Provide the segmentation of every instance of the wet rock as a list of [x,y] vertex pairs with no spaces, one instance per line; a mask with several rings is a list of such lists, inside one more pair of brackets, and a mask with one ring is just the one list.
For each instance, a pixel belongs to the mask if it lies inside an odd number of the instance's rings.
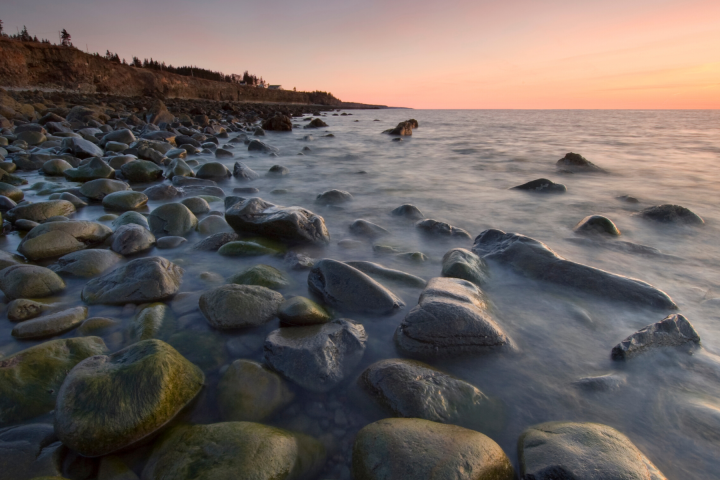
[[218,148],[215,152],[215,157],[219,159],[226,158],[233,158],[234,156],[233,152],[229,150],[222,148]]
[[104,342],[98,337],[84,337],[53,340],[36,345],[0,360],[0,425],[18,422],[47,413],[55,408],[56,394],[67,374],[77,363],[91,356],[103,354],[106,350]]
[[80,189],[80,193],[87,198],[98,201],[102,201],[104,197],[112,193],[130,190],[130,186],[126,183],[118,180],[100,179],[96,179],[85,183]]
[[161,257],[147,257],[133,260],[112,271],[90,281],[84,287],[81,294],[82,300],[89,304],[124,305],[128,303],[140,304],[164,300],[174,295],[179,290],[184,270],[173,263]]
[[14,226],[16,230],[21,231],[29,231],[36,227],[36,226],[41,225],[37,222],[36,222],[29,220],[24,219],[20,219],[15,222]]
[[163,303],[153,303],[142,309],[135,317],[132,321],[131,328],[131,337],[133,341],[139,341],[153,339],[167,340],[175,331],[177,327],[177,322],[171,310]]
[[270,145],[255,139],[254,139],[249,142],[248,147],[248,151],[256,151],[264,153],[277,153],[280,151],[276,147],[270,146]]
[[69,137],[62,140],[62,148],[67,150],[75,157],[82,159],[93,157],[103,157],[103,150],[92,142],[81,138]]
[[644,282],[566,260],[558,255],[543,243],[528,237],[513,233],[506,233],[499,230],[491,229],[481,233],[475,240],[473,252],[487,260],[491,260],[510,267],[518,273],[527,277],[575,289],[603,297],[608,300],[616,300],[640,304],[656,308],[677,309],[676,305],[667,294]]
[[610,374],[605,375],[581,378],[572,383],[575,387],[588,391],[601,392],[617,390],[627,382],[624,377],[620,375]]
[[646,219],[664,223],[671,223],[689,225],[701,225],[705,223],[703,219],[689,209],[678,205],[665,204],[647,208],[639,212],[638,215]]
[[568,190],[565,185],[555,183],[548,179],[540,178],[511,188],[513,189],[537,192],[540,193],[564,193]]
[[461,279],[439,277],[431,279],[420,297],[418,305],[410,311],[395,332],[395,340],[400,349],[410,354],[427,357],[483,353],[499,347],[510,345],[510,341],[504,331],[496,322],[490,313],[481,291],[476,285]]
[[384,419],[366,426],[358,433],[353,447],[352,460],[352,475],[355,480],[431,479],[477,480],[512,480],[516,478],[511,462],[499,445],[482,433],[452,425],[447,425],[426,420],[405,418],[407,419]]
[[142,473],[143,480],[158,480],[169,478],[176,480],[209,480],[238,478],[238,472],[245,478],[263,480],[299,480],[316,477],[325,462],[325,451],[320,442],[304,435],[250,422],[226,422],[206,425],[178,426],[169,431],[158,440]]
[[211,215],[201,220],[198,224],[198,231],[202,234],[208,235],[209,234],[211,235],[224,232],[232,232],[232,227],[230,227],[223,217],[215,215]]
[[15,265],[22,264],[20,257],[14,255],[7,252],[3,250],[0,250],[0,270],[1,270],[7,267]]
[[111,229],[99,223],[84,221],[63,221],[46,223],[33,228],[23,239],[18,248],[19,253],[32,260],[37,260],[65,255],[100,243],[109,237],[112,233]]
[[253,361],[241,359],[233,361],[218,383],[218,406],[223,420],[232,421],[246,421],[259,422],[271,417],[277,412],[288,406],[294,398],[294,394],[284,379],[261,364]]
[[204,371],[210,371],[218,368],[227,363],[227,353],[225,347],[225,341],[222,335],[215,332],[204,332],[189,330],[185,330],[174,334],[166,341],[190,361],[201,368]]
[[15,186],[2,182],[0,182],[0,195],[7,197],[16,202],[20,202],[24,199],[24,195],[23,191]]
[[201,178],[175,176],[172,180],[174,185],[182,187],[193,186],[216,186],[217,182],[207,179],[199,179]]
[[488,281],[489,271],[485,261],[467,249],[456,248],[450,250],[443,256],[442,263],[442,276],[464,279],[479,286],[485,285]]
[[75,328],[81,324],[87,317],[87,307],[81,306],[54,313],[53,313],[19,323],[13,328],[12,333],[13,337],[20,339],[39,339],[59,335]]
[[10,302],[7,307],[7,315],[9,320],[13,322],[18,322],[34,318],[38,316],[44,312],[55,308],[53,304],[42,303],[26,299],[17,299]]
[[228,243],[233,241],[237,241],[239,237],[237,233],[216,233],[203,240],[199,242],[193,246],[193,250],[204,251],[216,251],[224,245]]
[[290,172],[288,168],[280,165],[273,165],[268,171],[267,176],[275,177],[279,177],[284,176],[289,174]]
[[225,194],[222,188],[217,187],[213,186],[193,185],[189,185],[182,188],[186,196],[211,196],[220,198],[224,198]]
[[384,315],[390,315],[406,305],[398,297],[363,272],[344,263],[329,259],[323,259],[315,264],[308,276],[308,287],[310,292],[323,300],[325,304],[342,311]]
[[233,176],[239,180],[244,181],[251,181],[259,178],[259,174],[246,165],[241,162],[235,162],[233,170]]
[[198,215],[208,213],[210,210],[210,206],[206,200],[202,198],[198,197],[192,197],[184,199],[179,203],[181,203],[186,206],[194,215]]
[[196,177],[202,179],[208,179],[216,181],[226,179],[233,175],[226,166],[221,163],[217,162],[208,162],[200,167],[200,169],[196,173]]
[[71,202],[64,200],[53,200],[23,205],[19,205],[8,211],[4,217],[9,221],[13,223],[18,220],[22,219],[34,221],[40,223],[51,217],[58,216],[66,216],[75,213],[75,207]]
[[112,221],[113,226],[117,228],[124,225],[131,224],[137,224],[149,229],[149,224],[146,218],[142,214],[133,211],[129,211],[122,214]]
[[122,211],[135,210],[147,206],[148,198],[144,193],[132,191],[118,191],[105,196],[102,201],[103,207],[110,210]]
[[305,389],[316,392],[326,392],[332,389],[354,370],[363,357],[367,340],[367,336],[362,325],[347,319],[337,319],[325,324],[290,328],[281,328],[270,333],[265,342],[264,351],[265,362],[274,370]]
[[274,319],[279,305],[283,302],[284,298],[281,294],[262,286],[248,285],[238,285],[233,284],[217,287],[202,294],[199,303],[199,308],[210,325],[220,330],[244,328],[262,325]]
[[521,478],[533,478],[539,480],[551,480],[561,478],[589,479],[612,478],[655,480],[665,480],[665,476],[655,466],[626,436],[611,427],[594,423],[556,422],[548,422],[531,427],[523,432],[518,442],[519,461]]
[[282,272],[275,268],[268,265],[259,264],[248,268],[243,271],[228,278],[228,283],[243,285],[259,285],[270,289],[277,290],[290,286],[290,281]]
[[376,263],[365,261],[353,261],[344,263],[370,276],[383,280],[395,282],[406,286],[418,288],[424,288],[427,283],[424,279],[399,270],[390,269]]
[[134,135],[131,130],[127,129],[120,129],[112,132],[107,133],[101,140],[101,145],[105,145],[109,142],[117,142],[127,144],[133,143],[136,139]]
[[162,249],[171,249],[179,247],[183,243],[187,242],[187,238],[176,236],[167,236],[156,240],[156,244],[157,248]]
[[74,252],[59,258],[55,264],[50,268],[57,273],[71,275],[88,278],[98,275],[113,267],[122,260],[122,256],[110,250],[91,249]]
[[422,212],[415,206],[411,204],[404,204],[392,210],[391,214],[395,216],[399,216],[407,218],[413,220],[419,220],[425,218]]
[[270,131],[292,131],[292,123],[290,118],[282,114],[278,114],[266,120],[262,125],[262,129]]
[[366,220],[359,219],[353,222],[349,227],[350,232],[356,235],[373,239],[388,235],[390,232],[382,227]]
[[308,256],[301,253],[293,252],[287,252],[283,260],[285,265],[289,268],[293,270],[307,270],[312,268],[315,264],[315,260]]
[[[68,375],[58,393],[55,414],[55,429],[58,436],[65,445],[84,456],[93,457],[105,455],[129,446],[151,435],[167,423],[198,394],[205,380],[202,371],[179,354],[175,349],[160,340],[144,340],[111,355],[92,357],[75,366]],[[106,421],[112,417],[112,424]]]
[[557,170],[575,173],[587,172],[604,173],[607,172],[582,156],[582,155],[570,152],[568,153],[561,159],[556,162]]
[[4,196],[0,196],[0,213],[4,213],[8,211],[17,206],[16,202]]
[[51,480],[61,480],[64,452],[62,445],[55,435],[53,425],[37,423],[26,425],[8,427],[0,430],[0,480]]
[[595,235],[599,234],[604,235],[619,236],[621,233],[614,223],[606,217],[599,215],[592,215],[586,217],[577,224],[573,229],[576,234]]
[[161,185],[155,185],[147,188],[142,192],[149,198],[147,199],[155,201],[160,200],[169,200],[173,199],[182,195],[182,192],[172,185],[160,184]]
[[41,169],[44,174],[50,176],[63,176],[63,172],[74,167],[66,161],[62,159],[52,159],[47,161],[42,165]]
[[324,205],[337,205],[345,203],[351,201],[353,198],[349,192],[335,189],[324,192],[318,195],[316,199],[316,203]]
[[28,183],[27,179],[17,175],[8,172],[0,168],[0,182],[13,186],[18,186],[23,185]]
[[466,231],[460,228],[452,226],[446,223],[437,221],[432,219],[425,219],[414,225],[424,233],[431,235],[447,236],[463,238],[471,238],[470,234]]
[[145,251],[151,249],[156,241],[155,236],[143,226],[132,224],[128,224],[120,227],[114,232],[111,238],[111,249],[115,252],[121,255],[126,256]]
[[[81,208],[87,206],[88,204],[76,196],[71,193],[67,192],[59,193],[58,199],[70,201],[76,208]],[[54,197],[50,199],[55,199]],[[50,196],[53,197],[53,195]]]
[[0,288],[7,298],[11,300],[19,298],[41,298],[51,296],[60,292],[66,288],[65,283],[56,273],[49,269],[40,266],[30,265],[16,265],[0,270]]
[[152,162],[144,160],[136,160],[122,165],[120,169],[124,178],[133,183],[149,183],[163,178],[163,170],[159,166]]
[[172,161],[169,165],[165,172],[166,177],[171,180],[175,177],[194,177],[195,173],[192,169],[183,159],[177,158]]
[[323,121],[319,118],[315,118],[309,122],[304,128],[317,128],[328,127],[328,125]]
[[689,343],[700,344],[700,338],[693,326],[682,314],[671,314],[661,321],[647,326],[627,338],[613,348],[611,355],[614,360],[628,360],[648,350],[657,348],[681,346]]
[[279,307],[277,314],[283,324],[295,326],[305,326],[323,324],[331,321],[331,316],[326,312],[324,308],[311,300],[304,297],[296,296],[284,301]]
[[272,248],[253,241],[241,241],[239,240],[226,243],[218,249],[218,254],[225,256],[251,256],[276,255],[280,253],[279,251]]
[[100,158],[93,158],[87,163],[76,168],[68,169],[63,172],[64,176],[68,181],[81,182],[86,182],[98,179],[111,179],[115,177],[115,170]]
[[299,207],[280,207],[267,202],[259,198],[250,198],[234,205],[226,211],[225,218],[229,225],[237,231],[252,233],[292,243],[306,243],[323,245],[329,243],[329,235],[323,218],[309,211]]
[[194,214],[184,205],[179,203],[170,203],[158,207],[152,211],[148,217],[148,220],[151,232],[158,237],[167,236],[184,236],[197,228],[198,221]]

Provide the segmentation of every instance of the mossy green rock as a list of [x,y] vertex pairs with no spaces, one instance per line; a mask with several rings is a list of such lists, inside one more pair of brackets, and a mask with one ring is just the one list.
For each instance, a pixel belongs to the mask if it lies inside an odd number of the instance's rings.
[[311,437],[251,422],[227,422],[207,425],[179,426],[167,432],[157,443],[142,473],[141,480],[159,480],[163,479],[184,480],[290,480],[313,478],[324,464],[326,455],[322,444]]
[[271,255],[275,255],[279,253],[278,251],[251,241],[233,241],[225,244],[218,249],[218,254],[225,256],[252,256]]
[[41,202],[17,206],[10,210],[6,214],[6,219],[13,223],[18,220],[23,219],[41,223],[51,217],[60,216],[67,216],[76,212],[75,206],[70,202],[66,200],[50,200],[52,201]]
[[186,330],[174,334],[166,341],[185,357],[204,371],[209,371],[224,365],[227,361],[227,352],[225,346],[225,340],[222,336],[215,332],[205,332]]
[[156,237],[169,236],[183,236],[196,229],[198,221],[194,214],[184,205],[180,203],[169,203],[161,206],[153,210],[150,214],[148,218],[150,230]]
[[58,436],[65,445],[84,456],[93,457],[106,455],[136,443],[159,430],[181,411],[200,391],[205,379],[201,370],[179,354],[173,347],[159,340],[144,340],[111,355],[90,357],[71,370],[58,393],[55,412],[55,429]]
[[120,169],[124,177],[130,182],[145,183],[154,181],[163,178],[163,171],[159,166],[152,162],[144,160],[136,160],[122,165]]
[[459,278],[473,283],[479,286],[484,286],[487,282],[489,274],[489,270],[484,260],[469,250],[461,248],[456,248],[448,251],[444,256],[442,260],[442,276],[447,277]]
[[217,287],[202,294],[199,301],[199,307],[209,324],[216,328],[221,330],[252,327],[262,325],[272,320],[276,315],[278,307],[285,298],[279,293],[261,286],[232,284]]
[[148,198],[143,192],[127,191],[121,191],[112,193],[104,197],[102,201],[103,207],[110,210],[126,211],[131,210],[135,210],[143,207],[148,203]]
[[286,300],[279,306],[277,315],[284,324],[296,326],[303,326],[321,324],[329,322],[331,318],[324,308],[306,297],[297,296]]
[[112,234],[112,230],[108,227],[95,222],[85,221],[65,221],[63,222],[51,222],[39,225],[30,230],[18,246],[18,252],[33,261],[61,256],[72,253],[102,242]]
[[226,371],[218,384],[217,396],[219,409],[224,420],[233,421],[253,421],[258,422],[268,418],[292,402],[294,394],[284,379],[261,364],[253,361],[241,359],[233,362]]
[[41,298],[51,296],[64,290],[66,286],[65,282],[56,273],[49,269],[43,267],[32,265],[16,265],[0,270],[0,289],[8,299],[29,298]]
[[18,322],[34,318],[46,311],[54,308],[53,304],[42,303],[26,299],[17,299],[10,302],[7,307],[7,315],[9,320],[13,322]]
[[354,480],[428,479],[441,480],[515,480],[515,475],[511,462],[498,444],[481,433],[453,425],[448,425],[421,419],[397,418],[380,420],[364,427],[357,435],[352,454],[352,472]]
[[56,394],[67,374],[77,363],[89,357],[105,353],[106,348],[102,339],[98,337],[84,337],[52,340],[32,347],[0,360],[0,425],[18,422],[44,414],[55,408]]
[[159,339],[166,340],[176,329],[177,323],[174,315],[168,306],[163,303],[154,303],[144,308],[137,314],[132,323],[131,328],[131,336],[134,341],[153,339]]
[[290,286],[290,280],[279,270],[271,266],[262,264],[258,264],[230,277],[227,282],[242,285],[257,285],[276,290]]

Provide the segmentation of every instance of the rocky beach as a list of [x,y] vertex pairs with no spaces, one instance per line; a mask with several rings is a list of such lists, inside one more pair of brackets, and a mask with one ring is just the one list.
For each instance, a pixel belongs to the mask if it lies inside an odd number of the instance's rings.
[[363,480],[416,479],[512,480],[716,478],[720,465],[720,348],[720,257],[717,198],[720,175],[716,112],[641,112],[349,110],[328,105],[17,90],[0,92],[0,291],[0,480],[320,479]]

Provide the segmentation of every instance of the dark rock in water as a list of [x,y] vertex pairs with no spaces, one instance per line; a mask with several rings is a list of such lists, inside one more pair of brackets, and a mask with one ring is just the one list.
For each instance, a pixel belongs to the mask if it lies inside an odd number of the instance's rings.
[[184,270],[173,263],[161,257],[146,257],[136,259],[102,276],[89,281],[82,290],[81,299],[89,304],[124,305],[128,303],[140,304],[161,301],[171,297],[179,290]]
[[603,376],[587,377],[581,378],[571,384],[583,390],[599,392],[617,390],[627,382],[623,376],[612,374],[602,375]]
[[226,211],[234,205],[242,202],[246,200],[246,198],[245,197],[235,196],[227,196],[224,200],[224,206]]
[[331,390],[356,368],[363,356],[366,346],[367,336],[362,325],[347,319],[337,319],[321,325],[287,328],[281,328],[270,333],[265,342],[264,349],[264,361],[274,370],[305,389],[315,392],[326,392]]
[[311,293],[318,296],[328,305],[341,311],[385,315],[390,315],[406,305],[398,297],[363,272],[344,263],[329,259],[323,259],[315,264],[308,277],[308,287]]
[[666,480],[665,476],[654,465],[626,436],[609,426],[593,423],[559,422],[548,422],[531,427],[523,432],[518,442],[518,450],[521,476],[525,479],[549,480],[564,479],[625,479]]
[[563,158],[557,161],[556,165],[559,170],[575,173],[586,172],[592,172],[605,173],[607,172],[582,156],[582,155],[570,152],[566,154]]
[[136,183],[149,183],[163,178],[163,171],[159,166],[152,162],[144,160],[137,160],[124,164],[120,169],[123,175],[129,182]]
[[682,314],[671,314],[661,321],[657,323],[649,325],[633,334],[614,347],[611,354],[612,358],[616,360],[630,359],[645,351],[652,349],[671,346],[680,346],[691,342],[696,344],[700,344],[700,337],[690,322]]
[[638,255],[651,256],[666,260],[673,261],[681,260],[681,258],[673,255],[665,254],[656,248],[644,245],[623,241],[605,241],[602,239],[596,239],[584,237],[573,237],[564,239],[573,243],[594,248],[602,248],[629,254]]
[[512,463],[499,445],[482,433],[454,425],[448,425],[415,418],[393,418],[378,421],[365,426],[357,435],[353,448],[352,461],[352,479],[359,480],[431,479],[476,480],[512,480],[516,478]]
[[289,174],[290,172],[288,168],[280,165],[273,165],[268,171],[267,175],[270,176],[284,176]]
[[83,159],[93,157],[103,157],[103,150],[92,142],[81,138],[69,137],[62,140],[62,148],[68,151],[77,158]]
[[56,436],[53,425],[40,423],[3,428],[5,429],[0,429],[0,465],[2,469],[0,476],[1,480],[61,479],[64,456],[64,448]]
[[227,279],[228,283],[243,285],[253,285],[262,286],[274,290],[279,290],[291,286],[291,281],[279,270],[269,265],[261,264],[256,264],[232,276]]
[[393,129],[390,129],[383,132],[391,135],[410,136],[412,135],[412,130],[418,127],[418,122],[413,119],[407,121],[401,122]]
[[233,175],[226,166],[221,163],[217,162],[208,162],[201,166],[196,173],[196,177],[202,179],[208,179],[216,181],[226,179]]
[[229,225],[237,231],[255,234],[291,243],[327,244],[330,240],[329,234],[325,225],[323,218],[309,211],[299,207],[282,207],[266,202],[260,198],[253,197],[234,205],[226,211],[225,218]]
[[217,287],[202,294],[199,301],[199,308],[210,325],[217,329],[224,330],[243,328],[260,326],[272,320],[276,317],[278,306],[283,302],[284,298],[281,294],[265,287],[254,285],[241,285],[231,284]]
[[[239,180],[248,181],[254,180],[259,178],[259,174],[246,165],[241,162],[235,162],[233,170],[233,176]],[[252,189],[258,191],[260,190],[254,189]],[[248,192],[242,192],[245,193],[250,193]]]
[[410,354],[421,356],[442,356],[479,353],[510,344],[509,338],[491,316],[481,291],[476,285],[461,279],[439,277],[430,280],[420,297],[418,305],[410,311],[395,332],[395,340],[400,349]]
[[705,223],[703,219],[689,209],[678,205],[665,204],[647,208],[639,212],[638,215],[646,219],[664,223],[671,223],[691,225],[701,225]]
[[221,148],[218,148],[215,152],[215,157],[218,158],[233,158],[234,156],[233,152],[229,150]]
[[126,183],[118,180],[102,179],[97,179],[84,183],[80,189],[80,193],[87,198],[98,201],[102,201],[104,197],[112,193],[123,191],[131,190],[130,186]]
[[195,176],[195,173],[192,169],[184,160],[180,158],[176,158],[169,164],[165,172],[166,178],[172,180],[176,177],[189,177],[191,178]]
[[395,216],[401,216],[410,219],[415,220],[419,220],[425,218],[423,214],[416,206],[409,204],[404,204],[392,210],[391,214]]
[[290,118],[282,114],[278,114],[273,117],[267,120],[262,124],[262,129],[270,131],[292,131],[292,122]]
[[100,158],[92,158],[89,162],[76,168],[67,169],[62,173],[68,181],[81,182],[85,182],[97,179],[111,179],[115,177],[115,169],[114,169]]
[[120,227],[113,233],[111,247],[112,251],[124,256],[130,255],[148,250],[152,248],[156,241],[155,236],[144,227],[136,224],[128,224]]
[[279,151],[277,148],[255,139],[253,139],[248,145],[248,151],[257,151],[265,153],[278,153]]
[[142,480],[210,480],[233,479],[282,480],[302,480],[316,477],[326,460],[325,449],[319,441],[305,435],[250,422],[226,422],[206,425],[183,425],[172,428],[156,442],[142,473]]
[[217,251],[221,247],[227,243],[239,240],[239,235],[235,233],[224,233],[220,232],[212,235],[199,242],[193,246],[193,250],[206,251]]
[[47,268],[39,266],[22,264],[10,266],[0,270],[0,288],[7,298],[11,300],[19,298],[41,298],[51,296],[60,292],[65,289],[66,285],[64,281],[54,272]]
[[637,204],[641,202],[636,198],[636,197],[628,195],[624,195],[616,197],[617,199],[628,203]]
[[460,248],[450,249],[443,257],[442,262],[442,276],[464,279],[479,286],[486,284],[489,274],[489,270],[484,260],[468,250]]
[[7,307],[7,318],[12,322],[19,322],[37,317],[44,312],[56,308],[53,304],[42,303],[26,299],[17,299],[10,302]]
[[314,259],[306,255],[300,253],[292,252],[287,252],[284,258],[284,262],[290,269],[295,270],[305,270],[309,269],[313,267],[315,263]]
[[[58,393],[55,414],[55,429],[58,436],[65,445],[84,456],[93,457],[102,456],[127,447],[150,436],[164,426],[192,400],[201,391],[205,378],[201,370],[182,356],[171,346],[159,340],[143,340],[111,355],[92,357],[78,364],[68,375]],[[113,418],[113,422],[108,423],[107,418]]]
[[177,175],[171,179],[174,186],[186,187],[189,186],[217,186],[217,182],[209,179],[204,179],[192,177],[181,177]]
[[420,288],[424,288],[428,283],[423,279],[414,275],[398,270],[387,268],[379,264],[367,261],[352,261],[344,263],[363,272],[372,277],[376,277],[387,281],[391,281],[411,287]]
[[349,227],[350,232],[356,235],[370,238],[372,239],[381,237],[389,234],[390,232],[382,227],[378,225],[363,219],[358,219],[353,222]]
[[543,178],[539,178],[541,179],[534,180],[518,186],[512,187],[514,189],[537,192],[542,193],[564,193],[568,190],[564,185],[555,183],[550,180]]
[[577,224],[573,229],[574,232],[578,234],[587,234],[594,235],[598,234],[602,235],[604,234],[614,236],[619,236],[621,233],[614,223],[606,217],[599,215],[592,215],[586,217]]
[[611,300],[618,300],[645,305],[656,308],[677,309],[677,306],[666,293],[642,281],[611,273],[592,267],[569,261],[559,256],[542,242],[519,234],[507,233],[494,229],[490,229],[481,233],[475,240],[472,251],[487,260],[491,260],[511,267],[516,272],[527,277],[575,289]]
[[176,236],[167,236],[159,239],[156,243],[157,248],[162,249],[169,249],[176,248],[188,241],[184,237]]
[[176,188],[172,185],[160,184],[162,185],[155,185],[145,189],[142,193],[143,193],[147,196],[149,200],[169,200],[178,197],[182,195],[181,191]]
[[169,203],[156,208],[149,215],[148,220],[151,232],[158,237],[167,236],[183,236],[196,229],[198,222],[194,214],[184,205],[180,203]]
[[419,418],[436,422],[471,425],[476,428],[485,430],[502,416],[494,404],[479,389],[464,381],[444,373],[420,362],[401,359],[386,359],[373,364],[362,373],[358,381],[359,385],[377,402],[396,417]]
[[233,189],[233,193],[246,194],[251,194],[258,193],[261,191],[257,188],[253,187],[237,187]]
[[460,228],[452,226],[446,223],[437,221],[432,219],[426,219],[416,223],[416,228],[420,229],[422,232],[433,235],[450,236],[464,238],[471,238],[470,234],[466,231]]
[[323,192],[316,197],[316,203],[324,205],[336,205],[348,202],[352,200],[353,198],[349,192],[335,189]]
[[225,198],[225,194],[222,188],[214,186],[190,185],[183,187],[183,191],[185,195],[190,196],[213,196],[221,198]]
[[148,198],[144,193],[132,191],[122,191],[120,192],[115,192],[105,196],[103,199],[103,207],[109,210],[123,211],[134,210],[144,207],[147,204]]
[[130,224],[135,224],[143,226],[149,230],[149,225],[146,217],[139,213],[134,211],[130,211],[122,214],[115,219],[113,221],[112,225],[117,228],[123,225]]
[[284,301],[278,308],[278,316],[283,325],[304,326],[323,324],[329,322],[331,318],[324,308],[311,300],[304,297],[296,296]]
[[328,127],[328,125],[323,121],[319,118],[315,118],[309,122],[304,128],[317,128]]

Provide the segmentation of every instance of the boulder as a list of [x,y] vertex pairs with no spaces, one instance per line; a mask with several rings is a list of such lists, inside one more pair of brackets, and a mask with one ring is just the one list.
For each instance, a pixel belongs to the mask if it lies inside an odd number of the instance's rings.
[[131,255],[151,249],[156,241],[155,236],[143,226],[135,224],[128,224],[120,227],[112,234],[111,241],[111,250],[123,256]]
[[208,179],[216,181],[226,179],[232,176],[232,174],[227,167],[221,163],[217,162],[208,162],[201,166],[195,174],[197,178],[204,179]]
[[171,180],[175,177],[195,177],[195,173],[189,165],[182,159],[176,158],[170,163],[165,171],[165,177]]
[[87,307],[81,306],[42,316],[33,319],[20,322],[13,328],[12,333],[13,337],[20,339],[39,339],[59,335],[74,329],[80,325],[87,317]]
[[194,214],[184,205],[180,203],[169,203],[156,208],[149,215],[148,220],[151,232],[158,237],[167,236],[183,236],[195,230],[197,226],[198,221]]
[[115,176],[115,170],[100,158],[93,158],[87,163],[76,168],[67,169],[63,173],[65,177],[68,181],[81,182],[85,182],[98,179],[113,179]]
[[33,261],[61,256],[99,244],[109,237],[113,233],[110,228],[99,223],[87,221],[65,221],[63,222],[52,222],[39,225],[28,232],[19,245],[17,251],[27,258]]
[[27,179],[23,177],[10,173],[0,168],[0,182],[13,186],[18,186],[23,185],[28,183]]
[[643,218],[654,221],[664,223],[671,223],[689,225],[702,225],[705,223],[703,219],[689,209],[678,205],[665,204],[647,208],[639,212],[638,215]]
[[148,201],[148,197],[143,193],[129,190],[127,191],[123,191],[115,192],[105,196],[102,201],[103,207],[109,210],[123,211],[134,210],[144,207]]
[[494,229],[490,229],[481,233],[476,239],[472,249],[474,253],[484,258],[510,267],[518,273],[527,277],[571,288],[602,297],[607,300],[617,300],[665,309],[677,309],[676,305],[666,293],[642,281],[607,272],[599,269],[566,260],[558,255],[543,243],[529,237],[513,233],[507,233]]
[[621,233],[614,223],[606,217],[599,215],[589,215],[582,220],[572,229],[576,234],[591,235],[602,235],[619,236]]
[[419,220],[425,218],[422,212],[415,206],[411,204],[404,204],[392,210],[391,214],[395,216],[399,216],[407,218],[413,220]]
[[336,386],[357,367],[365,352],[367,337],[364,327],[358,323],[347,319],[337,319],[325,324],[290,328],[281,328],[270,333],[265,341],[264,350],[264,361],[274,370],[307,390],[315,392],[328,392]]
[[284,301],[278,308],[277,315],[284,325],[299,326],[305,326],[323,324],[330,321],[331,317],[324,308],[311,300],[304,297],[296,296]]
[[142,192],[149,198],[147,199],[155,201],[160,200],[169,200],[173,199],[182,195],[182,192],[172,185],[160,184],[161,185],[155,185],[147,188]]
[[285,380],[276,373],[271,371],[262,364],[249,360],[240,359],[232,362],[218,383],[217,392],[217,400],[222,419],[228,421],[246,421],[259,422],[269,418],[290,404],[295,396]]
[[328,305],[341,311],[383,315],[390,315],[406,305],[398,297],[363,272],[344,263],[329,259],[323,259],[315,264],[308,275],[308,287],[310,292],[320,298]]
[[220,286],[205,292],[200,296],[199,305],[200,310],[210,325],[219,330],[226,330],[259,326],[273,320],[276,316],[279,305],[283,302],[284,298],[281,294],[262,286],[229,284]]
[[259,178],[259,174],[258,174],[248,166],[241,162],[235,162],[233,170],[233,176],[239,180],[244,181],[251,181]]
[[599,167],[582,156],[582,155],[570,152],[568,153],[561,159],[556,162],[558,170],[567,172],[578,173],[588,172],[593,173],[607,173],[605,170]]
[[55,264],[49,267],[57,273],[71,275],[87,278],[93,277],[102,273],[113,267],[122,260],[122,256],[110,250],[92,249],[88,249],[71,253],[60,257]]
[[482,286],[488,282],[489,270],[484,260],[469,250],[460,248],[450,249],[443,257],[442,262],[442,276],[464,279],[477,285]]
[[258,264],[243,270],[243,271],[228,278],[228,283],[242,285],[256,285],[265,287],[270,289],[277,290],[290,286],[290,280],[279,270],[271,266],[262,264]]
[[512,480],[516,478],[512,463],[499,445],[482,433],[457,426],[437,423],[422,419],[403,418],[399,419],[385,419],[367,425],[357,434],[352,453],[352,474],[354,480],[434,479],[473,480]]
[[430,280],[427,286],[420,296],[418,305],[410,311],[395,332],[395,339],[399,348],[409,354],[425,357],[483,353],[501,347],[510,345],[510,340],[503,330],[496,322],[490,313],[481,291],[476,285],[461,279],[438,277]]
[[335,189],[324,192],[318,195],[316,199],[316,203],[323,205],[337,205],[351,201],[353,198],[349,192]]
[[131,189],[129,185],[123,181],[106,179],[97,179],[84,183],[80,189],[80,193],[91,200],[102,201],[104,197],[112,193],[126,191]]
[[89,281],[82,290],[81,299],[89,304],[124,305],[128,303],[140,304],[164,300],[173,296],[179,290],[184,270],[173,263],[161,257],[146,257],[136,259],[102,276]]
[[63,139],[62,148],[70,152],[73,156],[82,159],[93,157],[103,157],[103,150],[93,143],[82,138],[70,137]]
[[292,122],[290,118],[282,114],[278,114],[268,119],[262,124],[262,129],[270,131],[292,131]]
[[465,238],[471,239],[470,233],[460,228],[452,226],[446,223],[437,221],[432,219],[427,219],[417,222],[415,226],[425,234],[441,236],[447,236]]
[[19,205],[8,211],[4,218],[13,223],[21,219],[29,220],[40,223],[52,217],[59,216],[66,216],[76,212],[75,206],[70,202],[66,200],[49,200],[51,201],[40,202],[22,205]]
[[522,433],[518,442],[519,463],[521,476],[526,479],[549,480],[570,478],[575,479],[617,479],[666,480],[666,478],[648,458],[623,434],[608,426],[595,423],[563,422],[549,422],[530,427]]
[[373,239],[375,239],[389,234],[390,232],[384,228],[378,225],[363,219],[357,219],[349,227],[350,232],[356,235]]
[[184,408],[201,390],[205,379],[201,370],[183,357],[169,345],[159,340],[143,340],[111,355],[91,357],[75,366],[67,376],[58,393],[55,414],[55,432],[65,445],[84,456],[95,457],[106,455],[134,444],[153,434],[164,426]]
[[330,238],[323,218],[309,211],[299,207],[282,207],[274,205],[256,197],[247,199],[234,205],[226,211],[225,218],[229,225],[236,231],[255,234],[291,243],[306,243],[323,245],[329,243]]
[[258,140],[254,139],[249,142],[248,147],[248,151],[256,151],[264,153],[278,153],[279,151],[277,148]]
[[53,271],[44,267],[32,265],[16,265],[0,270],[0,288],[7,298],[11,300],[19,298],[41,298],[54,295],[64,290],[66,286],[64,281]]
[[140,225],[144,227],[149,230],[149,224],[145,216],[137,212],[132,211],[128,211],[120,215],[115,219],[113,220],[112,225],[117,228],[123,225],[130,224],[135,224]]
[[133,183],[149,183],[163,178],[163,170],[156,164],[152,162],[144,160],[136,160],[122,165],[120,169],[124,178]]
[[0,429],[0,480],[62,480],[62,469],[65,451],[55,434],[53,425],[37,423],[10,427]]
[[689,343],[700,344],[700,337],[690,322],[682,314],[671,314],[661,321],[647,326],[628,337],[613,348],[611,355],[614,360],[628,360],[646,351],[657,348],[682,346]]
[[568,190],[565,185],[555,183],[548,179],[542,178],[533,180],[518,186],[512,187],[512,189],[522,190],[543,193],[564,193]]

